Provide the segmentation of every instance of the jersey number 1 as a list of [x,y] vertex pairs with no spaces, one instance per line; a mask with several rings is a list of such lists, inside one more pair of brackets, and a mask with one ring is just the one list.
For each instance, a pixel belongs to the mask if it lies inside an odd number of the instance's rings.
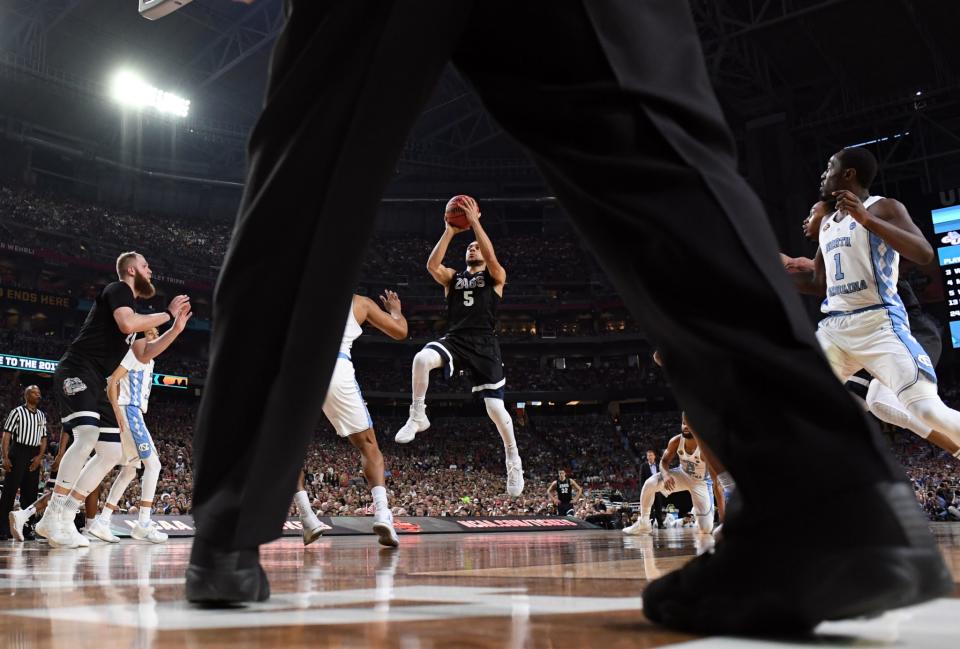
[[463,302],[464,306],[472,306],[474,303],[474,299],[472,295],[472,290],[470,291],[464,291],[463,296]]
[[841,264],[840,253],[835,253],[834,258],[836,270],[835,276],[835,280],[839,281],[844,279],[844,275],[841,269]]

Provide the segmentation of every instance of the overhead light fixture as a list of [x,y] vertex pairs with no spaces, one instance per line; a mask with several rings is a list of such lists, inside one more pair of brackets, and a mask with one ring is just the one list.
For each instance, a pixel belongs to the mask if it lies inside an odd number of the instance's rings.
[[180,117],[186,117],[189,112],[191,101],[170,92],[163,91],[153,86],[135,72],[128,70],[121,70],[113,76],[110,85],[110,97],[122,106],[139,110],[150,109],[155,110],[160,113]]

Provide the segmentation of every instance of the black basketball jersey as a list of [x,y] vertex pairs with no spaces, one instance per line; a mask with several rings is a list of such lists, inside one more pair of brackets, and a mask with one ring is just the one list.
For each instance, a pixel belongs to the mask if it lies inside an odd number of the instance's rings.
[[494,335],[497,323],[497,309],[501,299],[494,289],[494,281],[486,269],[474,274],[465,270],[456,274],[449,287],[447,296],[448,314],[448,333],[461,333]]
[[565,478],[567,479],[557,481],[557,491],[558,499],[562,502],[569,502],[571,499],[571,487],[570,478]]

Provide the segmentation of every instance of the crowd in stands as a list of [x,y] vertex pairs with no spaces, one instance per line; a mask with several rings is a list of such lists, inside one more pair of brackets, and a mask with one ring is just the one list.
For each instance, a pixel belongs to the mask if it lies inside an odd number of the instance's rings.
[[[375,426],[384,455],[391,505],[397,515],[468,516],[554,513],[545,489],[562,467],[588,491],[576,510],[585,516],[594,514],[600,500],[613,491],[632,501],[639,494],[638,464],[648,448],[660,455],[669,439],[679,431],[680,413],[675,411],[627,414],[614,418],[605,413],[562,416],[541,414],[530,408],[515,415],[517,440],[524,463],[526,486],[523,497],[513,500],[505,495],[502,443],[493,425],[484,417],[437,416],[412,445],[396,445],[391,438],[404,420],[390,417],[375,417]],[[359,454],[324,421],[319,425],[303,463],[314,508],[322,515],[364,515],[370,512],[370,494],[362,474]],[[163,466],[156,497],[156,511],[165,514],[189,514],[192,508],[192,434],[196,401],[189,399],[155,399],[147,416]],[[960,520],[960,463],[914,435],[898,432],[891,435],[892,447],[914,486],[918,502],[933,521]],[[0,370],[0,408],[4,413],[21,402],[22,381],[16,372]],[[50,445],[43,466],[44,479],[58,447],[59,421],[52,398],[46,394],[41,406],[50,418]],[[139,481],[134,480],[120,504],[121,510],[135,512],[140,497]]]

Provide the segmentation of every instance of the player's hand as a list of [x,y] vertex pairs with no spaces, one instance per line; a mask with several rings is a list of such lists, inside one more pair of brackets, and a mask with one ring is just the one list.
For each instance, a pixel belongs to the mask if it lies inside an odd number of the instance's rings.
[[464,232],[468,230],[468,228],[461,228],[454,226],[448,222],[446,222],[446,230],[451,233],[451,236],[455,236],[457,234]]
[[812,205],[808,216],[804,219],[802,228],[805,236],[811,240],[817,240],[819,236],[819,231],[823,218],[827,216],[831,211],[830,204],[824,201],[819,201]]
[[478,203],[472,197],[464,196],[458,200],[457,204],[465,211],[466,218],[471,225],[477,224],[481,216]]
[[838,211],[848,214],[856,221],[862,224],[871,218],[871,215],[865,207],[858,196],[847,190],[842,190],[832,193],[836,198],[836,207]]
[[402,314],[402,305],[397,293],[388,289],[385,289],[383,294],[379,298],[385,310],[389,312],[391,316],[398,317]]
[[664,478],[664,486],[668,491],[673,491],[676,486],[676,482],[674,476],[668,476]]
[[12,470],[12,464],[11,460],[7,457],[5,457],[2,462],[4,471],[8,472]]
[[31,459],[31,463],[29,466],[29,472],[33,472],[37,470],[40,466],[41,460],[42,459],[40,455],[38,455]]
[[168,311],[176,318],[181,312],[184,307],[185,306],[189,308],[189,297],[186,295],[178,295],[171,300],[168,306]]
[[190,311],[190,305],[187,303],[176,317],[172,326],[172,328],[178,335],[184,331],[189,320],[192,316],[192,311]]

